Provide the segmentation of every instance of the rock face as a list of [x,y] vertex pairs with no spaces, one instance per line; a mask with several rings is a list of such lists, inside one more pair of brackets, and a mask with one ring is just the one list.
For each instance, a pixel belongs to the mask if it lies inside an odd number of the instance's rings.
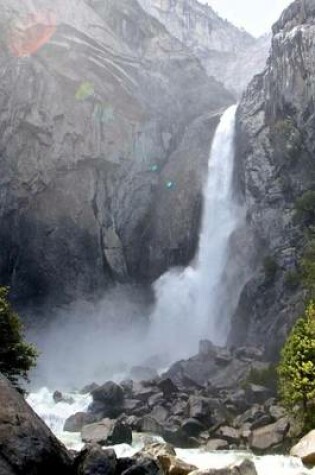
[[214,77],[225,85],[227,89],[233,91],[236,96],[240,95],[255,74],[260,72],[264,69],[270,46],[270,34],[256,39],[243,30],[237,28],[227,21],[220,18],[208,4],[202,4],[195,0],[186,1],[182,0],[166,0],[162,2],[158,0],[138,0],[144,9],[160,21],[172,35],[176,37],[180,42],[194,52],[195,56],[199,58],[209,75]]
[[57,473],[61,475],[71,475],[72,461],[65,448],[53,435],[44,423],[33,411],[28,405],[23,398],[10,384],[4,377],[0,375],[0,471],[1,475],[17,475],[22,473],[25,475],[41,475],[44,473],[48,475],[53,475]]
[[303,307],[303,292],[299,284],[299,262],[305,246],[305,227],[296,218],[295,206],[299,197],[314,187],[314,174],[315,118],[314,107],[315,91],[314,87],[315,59],[313,52],[315,37],[315,2],[298,0],[291,4],[273,28],[272,50],[265,72],[255,77],[243,97],[238,112],[236,142],[236,179],[241,197],[247,206],[247,226],[243,246],[248,249],[248,281],[242,293],[230,334],[230,344],[237,345],[263,346],[267,356],[276,358],[290,328]]
[[1,161],[0,196],[1,232],[0,282],[10,285],[16,299],[45,298],[63,300],[86,294],[96,294],[112,280],[153,280],[171,265],[184,265],[193,257],[196,248],[201,204],[201,193],[211,140],[221,112],[235,100],[215,79],[209,77],[190,51],[169,34],[159,22],[142,10],[136,0],[111,0],[47,1],[43,10],[41,0],[1,0],[0,39],[1,43],[0,64],[3,74],[0,80],[0,157]]

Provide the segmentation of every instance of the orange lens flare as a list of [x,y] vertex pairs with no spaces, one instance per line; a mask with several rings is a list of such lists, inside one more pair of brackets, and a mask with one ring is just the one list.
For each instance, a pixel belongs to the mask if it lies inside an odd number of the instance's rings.
[[51,11],[41,12],[31,13],[11,26],[11,30],[9,36],[9,48],[14,56],[19,57],[29,56],[35,53],[50,40],[56,30],[56,14]]

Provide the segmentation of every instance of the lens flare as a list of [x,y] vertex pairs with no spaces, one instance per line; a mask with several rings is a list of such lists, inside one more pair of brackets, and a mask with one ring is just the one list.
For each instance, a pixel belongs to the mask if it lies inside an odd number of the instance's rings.
[[56,14],[52,11],[38,11],[35,13],[30,13],[13,24],[11,26],[8,41],[9,48],[13,55],[17,57],[22,57],[29,56],[37,52],[43,46],[50,41],[56,30]]

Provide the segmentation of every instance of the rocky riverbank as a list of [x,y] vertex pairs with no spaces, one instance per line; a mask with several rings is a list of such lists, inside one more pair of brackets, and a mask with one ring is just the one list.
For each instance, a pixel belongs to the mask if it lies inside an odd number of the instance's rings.
[[[63,475],[131,475],[135,474],[184,475],[191,473],[195,475],[260,475],[265,469],[257,471],[256,461],[252,454],[286,453],[291,444],[292,423],[274,397],[271,388],[251,383],[252,375],[267,369],[268,363],[262,361],[262,355],[258,349],[244,348],[231,351],[213,346],[209,341],[201,341],[198,356],[178,362],[160,377],[150,368],[132,368],[133,379],[123,381],[119,384],[109,381],[101,385],[93,384],[82,389],[82,393],[90,394],[90,405],[86,411],[75,413],[65,421],[64,431],[80,433],[85,445],[81,451],[67,450],[21,396],[4,377],[0,377],[0,475],[52,475],[57,473]],[[293,450],[292,454],[306,461],[313,460],[312,433]],[[138,431],[147,436],[142,445],[121,457],[112,449],[118,444],[132,444]],[[198,464],[196,456],[199,452],[206,454],[221,454],[227,462],[211,469],[211,464]],[[51,397],[56,405],[63,404],[75,408],[75,401],[57,390]],[[281,473],[309,473],[296,458],[297,470],[287,472],[281,468]],[[185,456],[186,453],[195,454],[195,458]],[[232,453],[244,455],[231,458]]]
[[66,421],[64,430],[70,432],[80,432],[84,443],[97,443],[102,446],[126,443],[130,444],[132,440],[132,432],[148,433],[160,436],[167,442],[181,448],[191,448],[206,447],[210,450],[251,450],[257,453],[283,451],[285,446],[290,444],[290,421],[282,407],[277,404],[272,387],[266,387],[253,383],[254,376],[268,374],[271,366],[262,360],[262,354],[258,349],[242,348],[233,351],[216,347],[208,341],[201,341],[198,355],[176,363],[160,377],[148,368],[133,368],[131,372],[135,378],[123,381],[119,384],[109,381],[101,385],[93,384],[82,391],[90,392],[93,399],[87,413],[79,412],[73,415]]

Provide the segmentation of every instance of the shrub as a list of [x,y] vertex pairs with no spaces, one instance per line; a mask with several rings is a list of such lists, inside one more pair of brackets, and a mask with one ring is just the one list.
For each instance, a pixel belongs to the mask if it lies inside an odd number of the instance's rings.
[[302,280],[303,284],[309,293],[311,298],[315,298],[315,239],[313,238],[308,242],[307,246],[300,263]]
[[315,398],[315,305],[312,300],[308,306],[303,317],[298,320],[292,330],[282,350],[280,362],[277,370],[279,379],[278,384],[279,394],[284,405],[291,411],[297,411],[297,414],[301,416],[305,430],[308,430],[314,424],[312,403]]
[[8,300],[8,289],[4,287],[0,287],[0,372],[4,374],[16,387],[20,377],[27,379],[28,372],[35,364],[37,353],[34,347],[24,341],[23,328],[19,317],[13,310]]

